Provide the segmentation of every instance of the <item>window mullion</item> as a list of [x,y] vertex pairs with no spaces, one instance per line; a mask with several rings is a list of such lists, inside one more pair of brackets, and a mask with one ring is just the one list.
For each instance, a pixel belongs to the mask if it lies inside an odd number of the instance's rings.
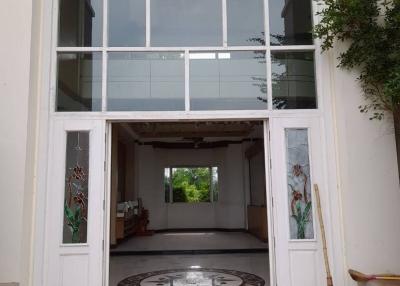
[[271,66],[272,68],[271,57],[271,49],[269,36],[270,34],[269,10],[269,2],[268,0],[264,0],[264,29],[265,33],[264,34],[266,49],[266,64],[267,86],[267,94],[268,110],[272,110],[273,108],[272,86],[272,73]]
[[184,78],[185,84],[184,82],[185,90],[185,94],[184,92],[185,100],[185,110],[186,112],[190,111],[190,85],[189,87],[190,81],[190,73],[189,50],[185,50],[184,57],[184,62],[185,60],[184,67],[185,65],[184,69],[185,75],[184,73]]
[[222,0],[222,31],[223,43],[223,47],[227,47],[227,0]]
[[169,168],[170,172],[168,173],[170,173],[169,188],[170,193],[169,198],[169,203],[172,203],[173,201],[173,192],[172,177],[173,176],[172,172],[172,168]]
[[209,181],[209,188],[210,198],[210,202],[213,203],[214,201],[214,190],[212,186],[213,180],[212,175],[213,177],[212,168],[212,167],[207,168],[209,169],[209,175],[210,173],[209,179],[210,183]]
[[108,53],[107,55],[108,39],[108,0],[103,0],[103,32],[102,59],[102,94],[101,92],[102,100],[101,109],[103,112],[107,110],[107,59]]
[[145,7],[146,18],[145,22],[146,21],[145,25],[146,33],[145,45],[146,47],[150,47],[151,28],[151,15],[150,10],[151,8],[150,3],[151,5],[150,0],[146,0]]

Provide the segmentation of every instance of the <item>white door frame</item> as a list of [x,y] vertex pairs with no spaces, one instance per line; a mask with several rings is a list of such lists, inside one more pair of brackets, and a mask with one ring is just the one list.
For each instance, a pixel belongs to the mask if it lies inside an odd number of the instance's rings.
[[[272,189],[270,167],[270,142],[269,121],[268,117],[263,119],[257,119],[263,122],[264,154],[265,164],[266,190],[266,197],[268,238],[269,250],[268,254],[269,264],[269,276],[271,286],[276,285],[276,275],[275,271],[276,267],[275,252],[275,244],[273,243],[274,235],[273,220]],[[111,218],[110,214],[111,194],[111,162],[112,130],[112,124],[116,121],[106,121],[106,149],[105,188],[104,234],[103,275],[103,286],[109,286],[109,277],[110,273],[109,269],[110,261],[110,222]],[[232,118],[233,121],[257,120],[253,118]],[[210,116],[207,120],[219,120]],[[188,122],[192,122],[197,120],[185,120]],[[157,121],[156,119],[151,121]]]

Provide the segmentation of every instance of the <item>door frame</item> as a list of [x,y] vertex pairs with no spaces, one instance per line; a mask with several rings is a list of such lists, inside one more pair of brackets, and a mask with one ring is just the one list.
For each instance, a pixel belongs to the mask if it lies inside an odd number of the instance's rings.
[[[268,242],[268,261],[270,286],[276,285],[276,267],[274,235],[274,229],[273,225],[274,217],[272,193],[271,164],[270,145],[270,119],[268,118],[259,119],[248,117],[250,118],[228,118],[232,121],[258,120],[263,122],[263,138],[264,144],[263,148],[265,164],[265,184],[267,216]],[[106,137],[105,172],[104,176],[105,180],[105,192],[104,196],[105,200],[104,219],[104,242],[103,265],[103,286],[109,286],[110,266],[110,228],[111,216],[110,212],[111,202],[111,165],[112,143],[112,124],[120,122],[149,122],[149,120],[130,120],[114,121],[110,120],[106,122]],[[171,122],[175,122],[216,121],[221,121],[221,119],[211,117],[199,120],[189,119],[180,119],[171,120]],[[158,122],[163,121],[162,119],[154,119],[150,122]]]

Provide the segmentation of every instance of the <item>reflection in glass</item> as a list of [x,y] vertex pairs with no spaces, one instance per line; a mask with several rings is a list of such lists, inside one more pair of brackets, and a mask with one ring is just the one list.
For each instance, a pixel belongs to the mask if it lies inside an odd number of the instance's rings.
[[258,110],[267,108],[266,68],[265,61],[265,51],[259,51],[252,52],[248,51],[236,51],[234,52],[204,52],[190,54],[190,104],[191,110]]
[[102,46],[102,4],[103,6],[102,0],[60,0],[59,13],[59,23],[58,46],[69,47],[81,47]]
[[272,88],[273,104],[275,109],[312,109],[317,108],[316,93],[314,69],[314,56],[313,52],[273,52],[271,56],[272,64]]
[[63,243],[87,243],[88,205],[88,189],[89,167],[89,132],[85,131],[74,131],[67,133],[66,158],[65,185],[64,205],[63,206],[64,211],[63,234]]
[[184,94],[184,54],[176,52],[111,52],[108,58],[108,72],[107,81],[108,85],[107,96],[107,109],[110,111],[173,111],[185,109]]
[[314,235],[312,209],[312,200],[311,189],[309,156],[308,133],[308,129],[286,129],[285,134],[286,138],[287,168],[288,200],[290,215],[289,213],[290,231],[290,239],[313,239]]
[[208,0],[151,0],[151,46],[222,46],[222,1]]
[[83,53],[70,52],[66,53],[59,53],[57,56],[57,111],[101,111],[101,80],[102,70],[101,53]]
[[145,46],[145,17],[146,13],[145,8],[145,0],[118,0],[116,1],[109,1],[109,46]]
[[229,46],[254,46],[265,45],[264,20],[264,9],[263,0],[250,0],[246,1],[240,0],[227,0],[227,38]]
[[309,45],[313,44],[312,33],[312,11],[311,4],[312,0],[269,0],[270,33],[270,37],[271,45]]

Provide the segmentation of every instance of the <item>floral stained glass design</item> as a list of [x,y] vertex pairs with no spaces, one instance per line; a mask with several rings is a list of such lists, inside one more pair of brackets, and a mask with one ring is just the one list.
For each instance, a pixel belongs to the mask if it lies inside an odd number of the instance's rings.
[[65,183],[64,210],[63,243],[87,243],[88,198],[89,152],[89,132],[82,131],[67,132],[66,166]]
[[287,173],[288,195],[290,230],[290,239],[314,239],[314,233],[312,211],[312,201],[310,175],[309,147],[308,142],[308,129],[286,129],[285,131],[287,152]]

